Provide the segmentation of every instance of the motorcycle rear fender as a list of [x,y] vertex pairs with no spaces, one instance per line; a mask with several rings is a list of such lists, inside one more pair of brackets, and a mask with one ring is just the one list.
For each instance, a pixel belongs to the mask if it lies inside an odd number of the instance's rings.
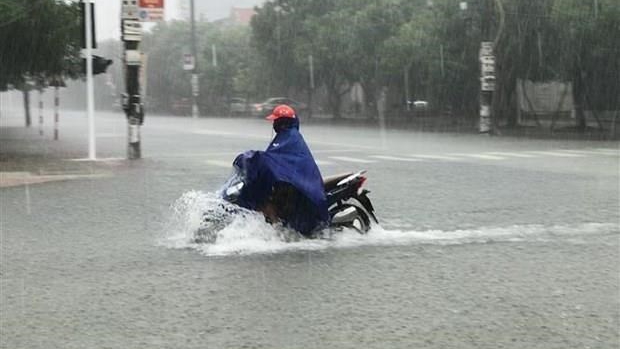
[[370,215],[377,225],[379,223],[374,213],[374,208],[370,200],[367,195],[367,194],[371,192],[365,189],[354,198],[362,204],[362,205]]

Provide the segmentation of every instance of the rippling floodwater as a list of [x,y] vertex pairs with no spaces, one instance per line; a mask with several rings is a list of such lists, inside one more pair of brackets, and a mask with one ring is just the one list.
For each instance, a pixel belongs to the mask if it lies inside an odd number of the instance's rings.
[[[87,173],[104,170],[109,176],[0,189],[0,348],[532,348],[618,348],[620,320],[620,227],[618,221],[618,156],[594,155],[488,160],[398,162],[387,160],[363,164],[369,171],[368,187],[382,225],[364,236],[348,231],[325,240],[300,240],[264,223],[259,215],[245,214],[219,230],[214,243],[195,243],[194,235],[204,212],[216,204],[213,194],[231,170],[214,164],[231,161],[237,150],[261,148],[265,140],[197,135],[170,128],[180,121],[164,119],[160,129],[154,117],[145,128],[145,153],[150,157],[141,161],[86,165]],[[395,157],[414,151],[429,154],[441,143],[443,155],[468,151],[479,153],[498,148],[508,153],[564,147],[574,149],[582,143],[508,142],[388,131],[386,142]],[[319,156],[333,163],[324,171],[327,175],[358,168],[359,164],[338,163],[327,155],[371,160],[376,150],[339,153],[341,145],[358,142],[361,130],[343,134],[334,128],[316,127],[307,131],[309,141],[324,140],[327,144],[311,143]],[[207,130],[239,132],[232,121],[199,120],[196,127]],[[122,154],[125,145],[118,139],[103,138],[100,150],[110,157]],[[263,124],[243,123],[255,134],[261,134]],[[56,171],[74,163],[58,160],[49,171]],[[80,142],[70,157],[78,157],[85,143]],[[125,130],[125,120],[114,116],[119,130]],[[374,130],[367,130],[363,142],[370,142]],[[215,151],[225,145],[231,154]]]

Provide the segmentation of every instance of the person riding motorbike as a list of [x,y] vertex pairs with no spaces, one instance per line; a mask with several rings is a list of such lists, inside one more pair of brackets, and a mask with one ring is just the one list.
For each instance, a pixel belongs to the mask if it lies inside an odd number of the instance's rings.
[[242,171],[246,180],[245,186],[238,202],[243,207],[262,212],[268,221],[275,223],[281,223],[285,226],[293,229],[305,236],[309,236],[329,224],[329,217],[322,177],[317,165],[303,137],[299,131],[299,120],[295,113],[294,109],[286,105],[277,105],[267,119],[273,122],[273,129],[277,133],[265,151],[251,151],[238,155],[233,164]]

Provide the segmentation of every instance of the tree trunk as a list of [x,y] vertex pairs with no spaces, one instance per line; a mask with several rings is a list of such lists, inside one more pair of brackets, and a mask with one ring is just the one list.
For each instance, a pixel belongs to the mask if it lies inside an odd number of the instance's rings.
[[574,75],[573,97],[575,105],[576,121],[576,125],[579,130],[583,132],[586,130],[586,119],[584,109],[585,99],[585,95],[584,82],[579,68],[576,68]]
[[30,101],[30,99],[29,91],[25,90],[23,91],[23,96],[25,115],[25,123],[26,127],[30,127],[31,125]]
[[511,68],[507,69],[502,69],[504,73],[503,79],[499,80],[499,85],[498,92],[495,97],[494,109],[493,112],[495,116],[504,115],[507,128],[513,128],[517,126],[517,112],[516,114],[517,102],[515,96],[516,85],[517,83],[516,70],[513,63],[511,61],[510,64]]
[[369,83],[363,82],[361,83],[364,95],[364,109],[367,118],[376,118],[376,105],[375,90],[374,83]]
[[341,96],[338,90],[337,83],[327,84],[328,101],[329,107],[334,119],[340,119],[341,117],[340,104],[341,106]]

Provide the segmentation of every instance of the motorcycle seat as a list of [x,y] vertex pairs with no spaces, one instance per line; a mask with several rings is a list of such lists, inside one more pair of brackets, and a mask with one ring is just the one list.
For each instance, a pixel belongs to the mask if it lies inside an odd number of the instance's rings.
[[341,180],[350,176],[354,173],[350,172],[349,173],[345,173],[326,177],[323,179],[323,183],[325,192],[328,192],[335,188],[336,188],[338,182],[342,181]]

